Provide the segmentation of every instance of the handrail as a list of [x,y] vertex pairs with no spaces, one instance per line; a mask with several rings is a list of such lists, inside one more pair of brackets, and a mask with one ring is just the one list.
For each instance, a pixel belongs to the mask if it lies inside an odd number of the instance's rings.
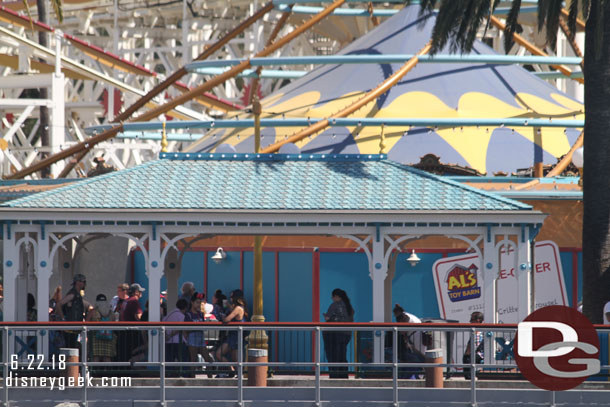
[[[71,328],[83,326],[90,326],[145,327],[176,326],[192,327],[195,326],[216,329],[224,329],[228,327],[262,327],[272,329],[275,327],[284,328],[297,328],[301,327],[305,328],[318,327],[324,328],[328,327],[339,328],[368,328],[366,329],[401,327],[408,328],[437,328],[441,329],[452,328],[466,328],[475,327],[485,329],[513,329],[517,328],[517,324],[495,324],[487,323],[479,324],[451,322],[445,323],[424,322],[420,323],[382,322],[231,322],[225,323],[217,321],[194,322],[136,321],[104,321],[96,322],[86,321],[76,323],[73,321],[13,321],[11,322],[1,322],[0,326],[10,326],[23,327],[32,326],[67,327]],[[610,326],[599,325],[599,328],[606,328],[610,329]]]
[[[400,9],[375,9],[371,8],[341,8],[334,11],[332,15],[356,17],[390,17],[401,11]],[[314,14],[320,11],[321,7],[309,6],[294,6],[293,12],[299,14]],[[511,8],[503,7],[501,8],[496,8],[493,12],[493,14],[502,16],[508,14]],[[537,7],[533,6],[528,6],[526,7],[521,7],[520,13],[533,13],[537,11]],[[288,7],[286,4],[276,4],[276,9],[283,11]]]
[[[249,63],[253,66],[296,65],[362,64],[403,63],[413,58],[416,54],[361,54],[353,55],[305,56],[251,58]],[[420,63],[457,63],[506,64],[520,63],[524,64],[555,65],[559,64],[570,65],[579,65],[583,62],[581,57],[563,57],[532,55],[523,56],[484,54],[465,55],[455,54],[437,54],[433,55],[418,55]],[[197,72],[198,68],[236,66],[247,59],[223,59],[219,60],[201,61],[189,63],[184,67],[191,72]]]
[[[344,118],[332,116],[327,119],[319,118],[296,118],[274,119],[261,119],[260,127],[284,127],[307,126],[318,123],[325,120],[329,120],[328,127],[359,126],[357,127],[379,126],[392,127],[419,126],[423,127],[432,126],[447,127],[478,126],[523,127],[584,128],[584,120],[568,119],[508,118],[381,118],[359,117]],[[225,120],[191,121],[175,121],[167,122],[165,126],[167,131],[174,129],[219,128],[249,128],[254,126],[254,119],[241,119],[235,120],[227,119]],[[160,122],[144,122],[142,123],[124,123],[122,131],[146,131],[161,130],[164,125]],[[110,130],[113,125],[99,125],[86,128],[87,134]]]
[[[472,372],[468,380],[469,388],[463,387],[461,391],[470,393],[470,405],[476,405],[478,372],[490,369],[513,371],[519,367],[505,350],[497,351],[494,346],[499,338],[513,339],[517,324],[424,323],[328,323],[306,322],[244,323],[222,323],[147,322],[87,322],[77,326],[72,322],[41,323],[13,322],[5,323],[2,329],[4,359],[1,363],[5,378],[16,362],[20,373],[29,367],[33,358],[12,353],[9,342],[32,335],[31,330],[38,329],[37,338],[49,337],[50,333],[42,330],[57,331],[59,327],[80,331],[82,344],[87,335],[116,324],[111,330],[122,331],[149,330],[149,346],[154,343],[154,347],[149,347],[149,358],[143,361],[93,362],[89,360],[87,347],[83,345],[81,362],[66,361],[64,366],[79,366],[83,377],[88,375],[90,367],[115,367],[152,368],[159,371],[159,400],[163,406],[166,399],[166,368],[185,368],[192,373],[194,368],[205,368],[208,373],[218,368],[233,367],[237,375],[237,383],[230,382],[228,386],[236,390],[226,399],[214,398],[214,402],[232,402],[243,403],[248,394],[244,393],[244,368],[261,367],[281,367],[291,370],[304,367],[314,374],[314,386],[311,396],[315,403],[322,403],[321,378],[322,368],[358,368],[350,371],[356,373],[371,371],[370,368],[380,368],[392,375],[381,380],[390,380],[395,404],[404,403],[404,395],[400,398],[398,378],[401,373],[411,372],[416,367],[420,373],[426,368],[452,368],[451,373],[456,373],[456,369]],[[178,361],[166,360],[165,347],[168,330],[198,331],[223,330],[237,331],[237,360],[228,362]],[[244,358],[245,331],[253,332],[255,326],[271,332],[305,332],[308,343],[314,345],[305,358],[294,359],[288,354],[286,359],[270,357],[267,362],[249,362]],[[391,347],[386,347],[383,340],[368,342],[369,346],[381,346],[391,353],[391,361],[384,357],[379,361],[369,357],[363,360],[355,358],[351,361],[339,362],[322,360],[321,352],[324,331],[350,331],[371,332],[370,338],[378,337],[377,331],[382,331],[393,340]],[[446,359],[441,363],[426,361],[409,362],[399,356],[401,352],[399,334],[406,331],[454,332],[443,341],[442,336],[433,335],[435,350],[440,349]],[[477,332],[485,331],[485,361],[479,362],[473,357],[469,363],[462,362],[461,356],[469,342],[472,355],[476,352],[474,339]],[[54,362],[43,357],[38,368],[48,369]],[[10,401],[9,386],[3,386],[4,403]],[[204,384],[215,388],[228,387],[226,382]],[[595,389],[601,398],[607,397],[608,389]],[[86,385],[80,396],[84,402],[89,400]],[[610,332],[610,326],[595,326],[602,333]],[[605,359],[601,359],[600,367],[604,372],[609,369]],[[128,370],[121,370],[123,378],[133,376]],[[96,397],[105,397],[107,393],[97,393]],[[44,355],[35,354],[37,362]],[[340,387],[350,387],[349,381]],[[177,390],[175,386],[172,390],[175,398]],[[452,386],[451,392],[459,391]],[[444,391],[438,388],[429,391]],[[41,391],[49,391],[42,386]],[[357,345],[354,338],[354,351]],[[346,375],[351,369],[345,369]],[[200,401],[206,401],[205,395]]]

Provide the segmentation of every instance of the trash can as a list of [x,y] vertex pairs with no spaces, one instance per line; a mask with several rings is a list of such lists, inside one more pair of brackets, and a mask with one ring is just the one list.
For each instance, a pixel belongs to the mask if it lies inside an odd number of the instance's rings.
[[[456,362],[456,355],[454,355],[454,333],[449,331],[440,331],[436,330],[434,331],[429,331],[432,337],[432,344],[426,348],[431,349],[438,349],[442,350],[442,364],[453,363],[461,363],[461,359]],[[434,323],[438,324],[447,323],[457,323],[460,321],[454,320],[449,320],[434,318],[426,318],[422,319],[422,323]],[[450,378],[453,372],[451,367],[445,367],[445,378]]]

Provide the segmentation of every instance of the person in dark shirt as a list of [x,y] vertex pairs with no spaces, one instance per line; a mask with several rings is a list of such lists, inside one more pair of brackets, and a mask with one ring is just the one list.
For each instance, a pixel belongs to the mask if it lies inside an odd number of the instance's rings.
[[[332,331],[323,331],[324,343],[324,347],[327,360],[330,363],[347,363],[347,348],[352,336],[351,332],[341,331],[334,332]],[[324,316],[326,322],[353,322],[353,317],[355,312],[345,291],[338,288],[332,291],[332,302]],[[329,366],[329,378],[348,378],[348,366]]]
[[[129,297],[126,301],[121,312],[120,321],[140,321],[143,313],[139,300],[142,296],[142,292],[146,290],[137,283],[135,283],[130,286],[129,293]],[[128,356],[141,345],[143,341],[139,331],[126,331],[124,334],[125,342],[124,346],[128,351]]]
[[145,289],[141,287],[138,283],[135,283],[130,286],[129,297],[126,301],[125,305],[121,313],[121,321],[140,321],[143,313],[139,300],[141,298],[142,294]]
[[[57,309],[59,320],[72,321],[79,324],[85,320],[86,314],[92,307],[88,302],[84,300],[84,292],[86,285],[86,277],[82,274],[75,274],[73,278],[72,288],[70,289],[57,305],[56,309]],[[69,348],[79,348],[79,343],[78,339],[79,335],[79,331],[67,330],[69,331],[64,331],[65,342],[65,346]]]

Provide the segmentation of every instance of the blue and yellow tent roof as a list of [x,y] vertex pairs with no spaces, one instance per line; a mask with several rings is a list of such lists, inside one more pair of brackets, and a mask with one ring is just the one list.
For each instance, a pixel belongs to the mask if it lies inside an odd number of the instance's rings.
[[[355,113],[359,117],[392,118],[508,118],[584,119],[583,105],[517,65],[428,63],[418,65],[388,92]],[[532,166],[535,161],[551,164],[567,152],[580,133],[578,129],[520,127],[448,127],[420,128],[406,127],[388,127],[384,130],[386,150],[390,159],[407,164],[417,163],[424,154],[433,153],[440,157],[442,162],[467,166],[484,173],[508,172]],[[353,103],[400,68],[400,64],[354,64],[321,66],[262,100],[262,118],[327,118]],[[420,16],[418,5],[406,8],[341,51],[341,55],[364,54],[415,54],[430,40],[436,14]],[[303,153],[379,153],[380,127],[331,127],[317,135],[300,141],[298,145]],[[211,152],[221,144],[232,144],[238,152],[253,152],[253,129],[218,129],[212,131],[190,147],[188,151]],[[261,146],[266,147],[302,129],[297,127],[263,128]],[[493,50],[481,42],[476,42],[471,54],[496,54]],[[240,112],[236,117],[247,118],[249,114]]]

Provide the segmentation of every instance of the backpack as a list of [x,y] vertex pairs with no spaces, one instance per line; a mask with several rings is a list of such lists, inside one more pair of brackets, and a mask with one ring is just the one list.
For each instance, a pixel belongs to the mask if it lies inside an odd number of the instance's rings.
[[[113,334],[112,330],[97,330],[99,331],[95,331],[95,338],[101,340],[106,340],[108,341],[113,339]],[[110,317],[104,317],[102,316],[100,320],[101,321],[110,321]]]

